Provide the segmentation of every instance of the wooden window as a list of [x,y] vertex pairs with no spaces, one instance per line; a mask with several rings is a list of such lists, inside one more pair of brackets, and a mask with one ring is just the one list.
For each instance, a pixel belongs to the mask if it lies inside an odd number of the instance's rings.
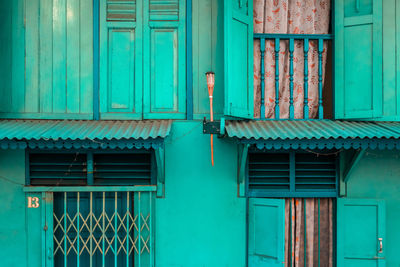
[[33,152],[28,154],[27,185],[33,185],[81,186],[88,185],[151,185],[155,184],[155,173],[154,154],[148,151],[141,151],[136,153],[119,152],[121,153],[99,152],[49,153],[41,152]]
[[253,118],[253,0],[248,0],[240,1],[230,0],[224,2],[224,69],[225,103],[224,114],[230,116],[246,118]]
[[185,0],[162,1],[148,0],[132,0],[128,1],[108,0],[100,0],[100,118],[105,119],[184,119],[186,110],[186,86],[185,81],[186,71],[185,22],[186,24]]
[[276,153],[250,152],[248,160],[247,190],[249,196],[278,197],[337,197],[337,191],[338,171],[337,168],[337,157],[333,154],[320,152],[322,154],[292,152]]
[[[382,64],[383,52],[382,47],[383,43],[382,8],[382,0],[351,1],[343,0],[337,0],[335,3],[335,119],[369,119],[378,118],[383,115],[382,103],[383,99],[383,88],[382,79],[383,71]],[[391,88],[392,92],[396,88]]]

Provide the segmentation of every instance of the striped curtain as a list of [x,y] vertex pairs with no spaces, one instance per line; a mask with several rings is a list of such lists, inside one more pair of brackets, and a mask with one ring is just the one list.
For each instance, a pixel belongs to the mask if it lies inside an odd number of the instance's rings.
[[299,198],[286,199],[285,204],[285,267],[306,267],[320,266],[329,267],[333,266],[333,200],[329,198],[323,198],[319,199],[313,198],[304,199]]
[[[254,0],[254,33],[313,34],[327,34],[329,29],[330,15],[330,0]],[[298,119],[303,118],[304,96],[304,65],[303,40],[295,41],[294,58],[293,93],[294,113],[294,117]],[[266,41],[265,46],[265,118],[275,118],[275,60],[274,41]],[[289,52],[288,41],[280,41],[279,66],[279,96],[280,118],[289,118],[289,103],[290,99],[289,76]],[[309,48],[308,57],[309,83],[308,96],[309,106],[309,118],[315,118],[318,113],[318,50],[317,41],[309,41]],[[260,117],[261,88],[260,69],[260,41],[255,39],[254,44],[254,111],[255,117]],[[323,60],[323,73],[325,73],[325,69],[327,54],[327,44],[324,43]]]

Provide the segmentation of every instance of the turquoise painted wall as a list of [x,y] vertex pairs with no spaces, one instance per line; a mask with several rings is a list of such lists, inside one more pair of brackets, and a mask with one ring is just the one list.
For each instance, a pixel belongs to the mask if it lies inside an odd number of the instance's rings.
[[385,200],[386,204],[386,266],[400,266],[399,248],[400,232],[399,228],[400,224],[400,155],[398,151],[368,151],[359,163],[349,179],[347,186],[347,198],[362,198],[381,199]]
[[237,197],[237,152],[235,144],[223,139],[215,138],[215,167],[210,166],[210,136],[202,134],[202,124],[198,122],[174,122],[171,132],[171,136],[166,139],[166,170],[165,199],[157,199],[156,204],[157,213],[156,222],[156,260],[157,266],[169,267],[176,266],[188,267],[195,266],[225,266],[234,267],[245,266],[246,240],[246,222],[245,215],[246,199]]
[[[210,166],[210,136],[202,134],[202,122],[181,122],[173,123],[171,134],[166,140],[166,171],[165,198],[156,199],[156,260],[157,266],[165,267],[180,266],[188,267],[195,266],[221,266],[238,267],[245,266],[246,250],[246,199],[237,197],[237,178],[236,174],[237,160],[237,148],[236,144],[225,139],[215,138],[215,167]],[[21,188],[25,181],[25,152],[18,150],[0,150],[0,202],[5,204],[0,210],[0,266],[27,266],[26,262],[29,261],[29,266],[41,266],[42,255],[41,242],[40,209],[29,209],[30,215],[26,217],[25,196]],[[27,231],[28,226],[31,230]]]
[[[215,138],[215,167],[210,165],[209,135],[202,135],[202,123],[182,121],[173,123],[171,134],[165,141],[166,173],[165,198],[156,199],[156,258],[157,266],[245,266],[246,256],[246,199],[237,197],[237,145],[229,140]],[[25,195],[22,190],[25,179],[25,152],[20,150],[0,150],[0,202],[3,206],[0,210],[0,266],[28,266],[41,266],[41,257],[40,212],[26,216]],[[357,166],[347,184],[347,198],[360,198],[384,199],[386,203],[386,252],[387,266],[398,266],[400,262],[398,255],[400,232],[397,227],[400,223],[400,154],[396,151],[376,151],[367,152]]]
[[[0,203],[2,203],[2,207],[0,209],[0,266],[7,266],[11,267],[16,266],[27,266],[27,249],[28,249],[25,229],[26,225],[25,206],[25,195],[22,190],[22,186],[25,182],[25,172],[23,167],[25,164],[25,155],[24,151],[18,150],[2,150],[0,153]],[[29,249],[36,250],[35,244],[30,244]]]

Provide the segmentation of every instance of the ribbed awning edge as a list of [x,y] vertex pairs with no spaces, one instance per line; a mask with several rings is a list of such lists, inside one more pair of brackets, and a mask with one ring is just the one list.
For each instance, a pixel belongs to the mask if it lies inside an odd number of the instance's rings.
[[364,149],[368,148],[375,149],[400,149],[400,123],[398,122],[331,121],[327,120],[303,121],[274,121],[229,121],[226,125],[226,132],[228,137],[236,139],[241,143],[248,144],[253,144],[260,149],[348,149],[352,148],[357,149]]
[[164,138],[168,136],[171,130],[172,120],[166,120],[125,121],[101,121],[47,120],[0,120],[0,149],[17,149],[34,148],[53,149],[89,149],[113,149],[117,148],[124,149],[156,148],[160,147],[163,143]]

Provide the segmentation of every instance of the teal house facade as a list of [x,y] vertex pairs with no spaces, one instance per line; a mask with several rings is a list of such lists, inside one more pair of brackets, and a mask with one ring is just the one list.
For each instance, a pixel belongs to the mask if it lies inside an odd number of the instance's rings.
[[240,266],[399,266],[400,210],[400,0],[394,0],[124,0],[1,0],[0,55],[0,255],[0,266],[158,266],[163,267]]

